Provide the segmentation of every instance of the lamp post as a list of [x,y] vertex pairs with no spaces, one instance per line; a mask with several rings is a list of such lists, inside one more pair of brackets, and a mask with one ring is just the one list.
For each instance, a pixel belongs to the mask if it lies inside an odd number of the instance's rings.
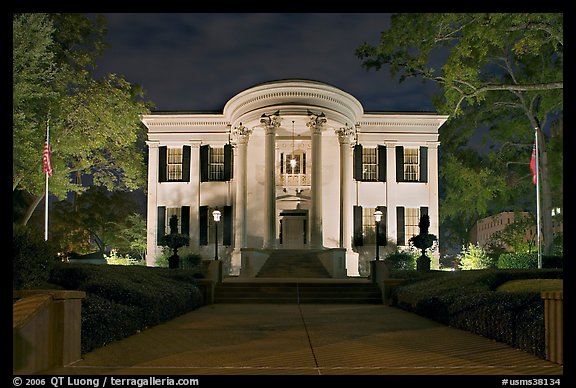
[[215,221],[215,255],[214,260],[218,260],[218,223],[220,220],[221,216],[221,212],[217,209],[212,212],[214,223]]
[[374,216],[376,224],[376,260],[379,261],[379,225],[383,215],[382,211],[378,210],[374,211]]

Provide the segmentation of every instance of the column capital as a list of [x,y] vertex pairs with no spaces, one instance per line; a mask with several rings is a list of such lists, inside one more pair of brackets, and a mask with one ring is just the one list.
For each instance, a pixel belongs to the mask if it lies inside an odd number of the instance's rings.
[[157,141],[148,141],[149,140],[145,141],[145,142],[149,148],[158,148],[159,146],[159,142]]
[[279,111],[276,111],[276,112],[270,115],[264,114],[262,114],[260,121],[260,122],[264,127],[266,131],[266,134],[273,134],[277,128],[281,125],[282,120],[280,116]]
[[238,144],[245,144],[248,142],[249,138],[253,131],[254,130],[247,127],[246,127],[240,122],[238,127],[234,127],[232,131],[232,135]]
[[340,127],[342,128],[335,129],[335,132],[338,137],[340,144],[344,145],[345,144],[349,144],[352,139],[353,139],[354,135],[355,132],[353,128],[348,126],[349,125],[345,124],[345,127]]
[[306,124],[315,134],[320,133],[323,126],[327,121],[327,120],[324,113],[322,112],[318,114],[315,114],[309,110],[307,111],[308,117],[308,121]]

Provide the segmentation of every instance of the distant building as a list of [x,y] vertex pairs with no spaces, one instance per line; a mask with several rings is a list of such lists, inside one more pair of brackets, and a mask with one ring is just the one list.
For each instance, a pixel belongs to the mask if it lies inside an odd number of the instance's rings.
[[[502,232],[509,225],[515,223],[515,216],[518,215],[525,217],[531,216],[529,212],[521,212],[517,213],[510,211],[502,212],[492,216],[487,217],[477,221],[470,233],[470,243],[477,244],[482,247],[486,247],[490,244],[497,242],[497,233]],[[524,242],[535,242],[537,239],[537,228],[535,224],[525,231]],[[553,234],[555,235],[563,232],[563,223],[553,219]]]
[[[207,259],[214,258],[215,244],[220,244],[220,256],[225,261],[227,274],[254,276],[273,250],[298,249],[319,251],[324,265],[341,266],[346,276],[358,276],[358,256],[363,247],[373,245],[375,238],[374,212],[379,209],[384,213],[379,232],[381,241],[389,240],[401,247],[407,246],[410,236],[417,234],[420,215],[426,213],[431,217],[430,233],[439,236],[438,187],[438,129],[449,117],[430,113],[380,113],[365,112],[360,102],[350,94],[327,84],[305,80],[285,80],[260,84],[239,93],[227,102],[222,113],[153,113],[142,118],[148,130],[148,150],[147,265],[153,265],[161,250],[158,240],[169,231],[168,222],[172,215],[178,215],[180,233],[190,234],[190,245]],[[218,208],[223,218],[216,227],[212,214]]]

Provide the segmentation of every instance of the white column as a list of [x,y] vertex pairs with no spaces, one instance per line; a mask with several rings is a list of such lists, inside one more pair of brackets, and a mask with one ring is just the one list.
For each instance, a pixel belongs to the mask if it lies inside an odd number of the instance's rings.
[[276,130],[280,125],[280,120],[279,111],[272,115],[262,115],[261,122],[265,130],[265,199],[264,224],[264,236],[263,249],[276,249],[276,185],[275,172],[276,168],[275,163],[275,138]]
[[323,247],[322,207],[322,127],[327,121],[323,113],[317,115],[309,112],[309,120],[306,125],[311,129],[312,174],[311,179],[311,203],[310,226],[311,237],[310,242],[311,248],[318,249]]
[[234,273],[240,270],[241,262],[241,249],[247,247],[246,220],[247,196],[247,149],[249,137],[253,130],[248,128],[241,124],[237,127],[235,127],[232,133],[237,142],[236,152],[235,174],[236,184],[235,219],[234,226],[235,233],[234,248],[232,255],[232,269]]
[[148,182],[147,205],[147,239],[146,262],[146,266],[154,266],[156,258],[157,236],[157,196],[158,174],[159,143],[157,142],[145,141],[149,148],[148,165]]
[[347,126],[335,130],[339,140],[340,148],[340,236],[339,246],[346,249],[346,267],[348,276],[359,276],[358,265],[358,254],[352,250],[352,241],[353,225],[352,221],[353,203],[353,197],[352,150],[350,143],[351,137],[354,133],[353,128]]
[[188,144],[191,148],[191,154],[190,159],[191,163],[190,168],[190,190],[191,196],[189,205],[190,207],[190,221],[189,226],[190,242],[190,246],[195,247],[199,247],[199,217],[200,195],[200,172],[198,166],[198,162],[200,159],[200,151],[201,141],[192,141]]
[[397,190],[398,186],[396,176],[396,143],[386,143],[387,152],[386,153],[386,181],[385,185],[386,189],[387,225],[387,237],[390,241],[397,242],[397,225],[396,208],[398,203],[397,194]]
[[[429,199],[428,212],[430,219],[430,224],[429,233],[436,235],[440,240],[439,229],[439,211],[438,174],[438,149],[439,143],[435,142],[433,143],[428,143],[428,183]],[[433,257],[432,268],[439,268],[439,256],[437,251]]]

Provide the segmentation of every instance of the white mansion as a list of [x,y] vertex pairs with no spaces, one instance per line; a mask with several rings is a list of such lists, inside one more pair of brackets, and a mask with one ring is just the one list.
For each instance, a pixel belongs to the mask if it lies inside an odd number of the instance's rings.
[[[315,252],[333,277],[358,276],[359,253],[374,255],[376,232],[374,213],[378,209],[384,214],[377,230],[381,246],[387,241],[405,247],[412,235],[417,234],[420,215],[426,212],[431,218],[430,232],[438,236],[438,129],[449,117],[427,113],[367,113],[355,97],[333,86],[309,80],[282,80],[254,86],[232,97],[225,105],[222,113],[153,113],[141,119],[148,130],[149,164],[147,206],[147,265],[153,265],[162,251],[158,239],[170,231],[168,224],[171,215],[177,215],[179,232],[190,235],[190,247],[207,259],[214,258],[217,245],[220,259],[224,260],[226,272],[233,275],[255,276],[271,254],[280,250],[306,250]],[[223,217],[216,226],[212,214],[217,208]]]

